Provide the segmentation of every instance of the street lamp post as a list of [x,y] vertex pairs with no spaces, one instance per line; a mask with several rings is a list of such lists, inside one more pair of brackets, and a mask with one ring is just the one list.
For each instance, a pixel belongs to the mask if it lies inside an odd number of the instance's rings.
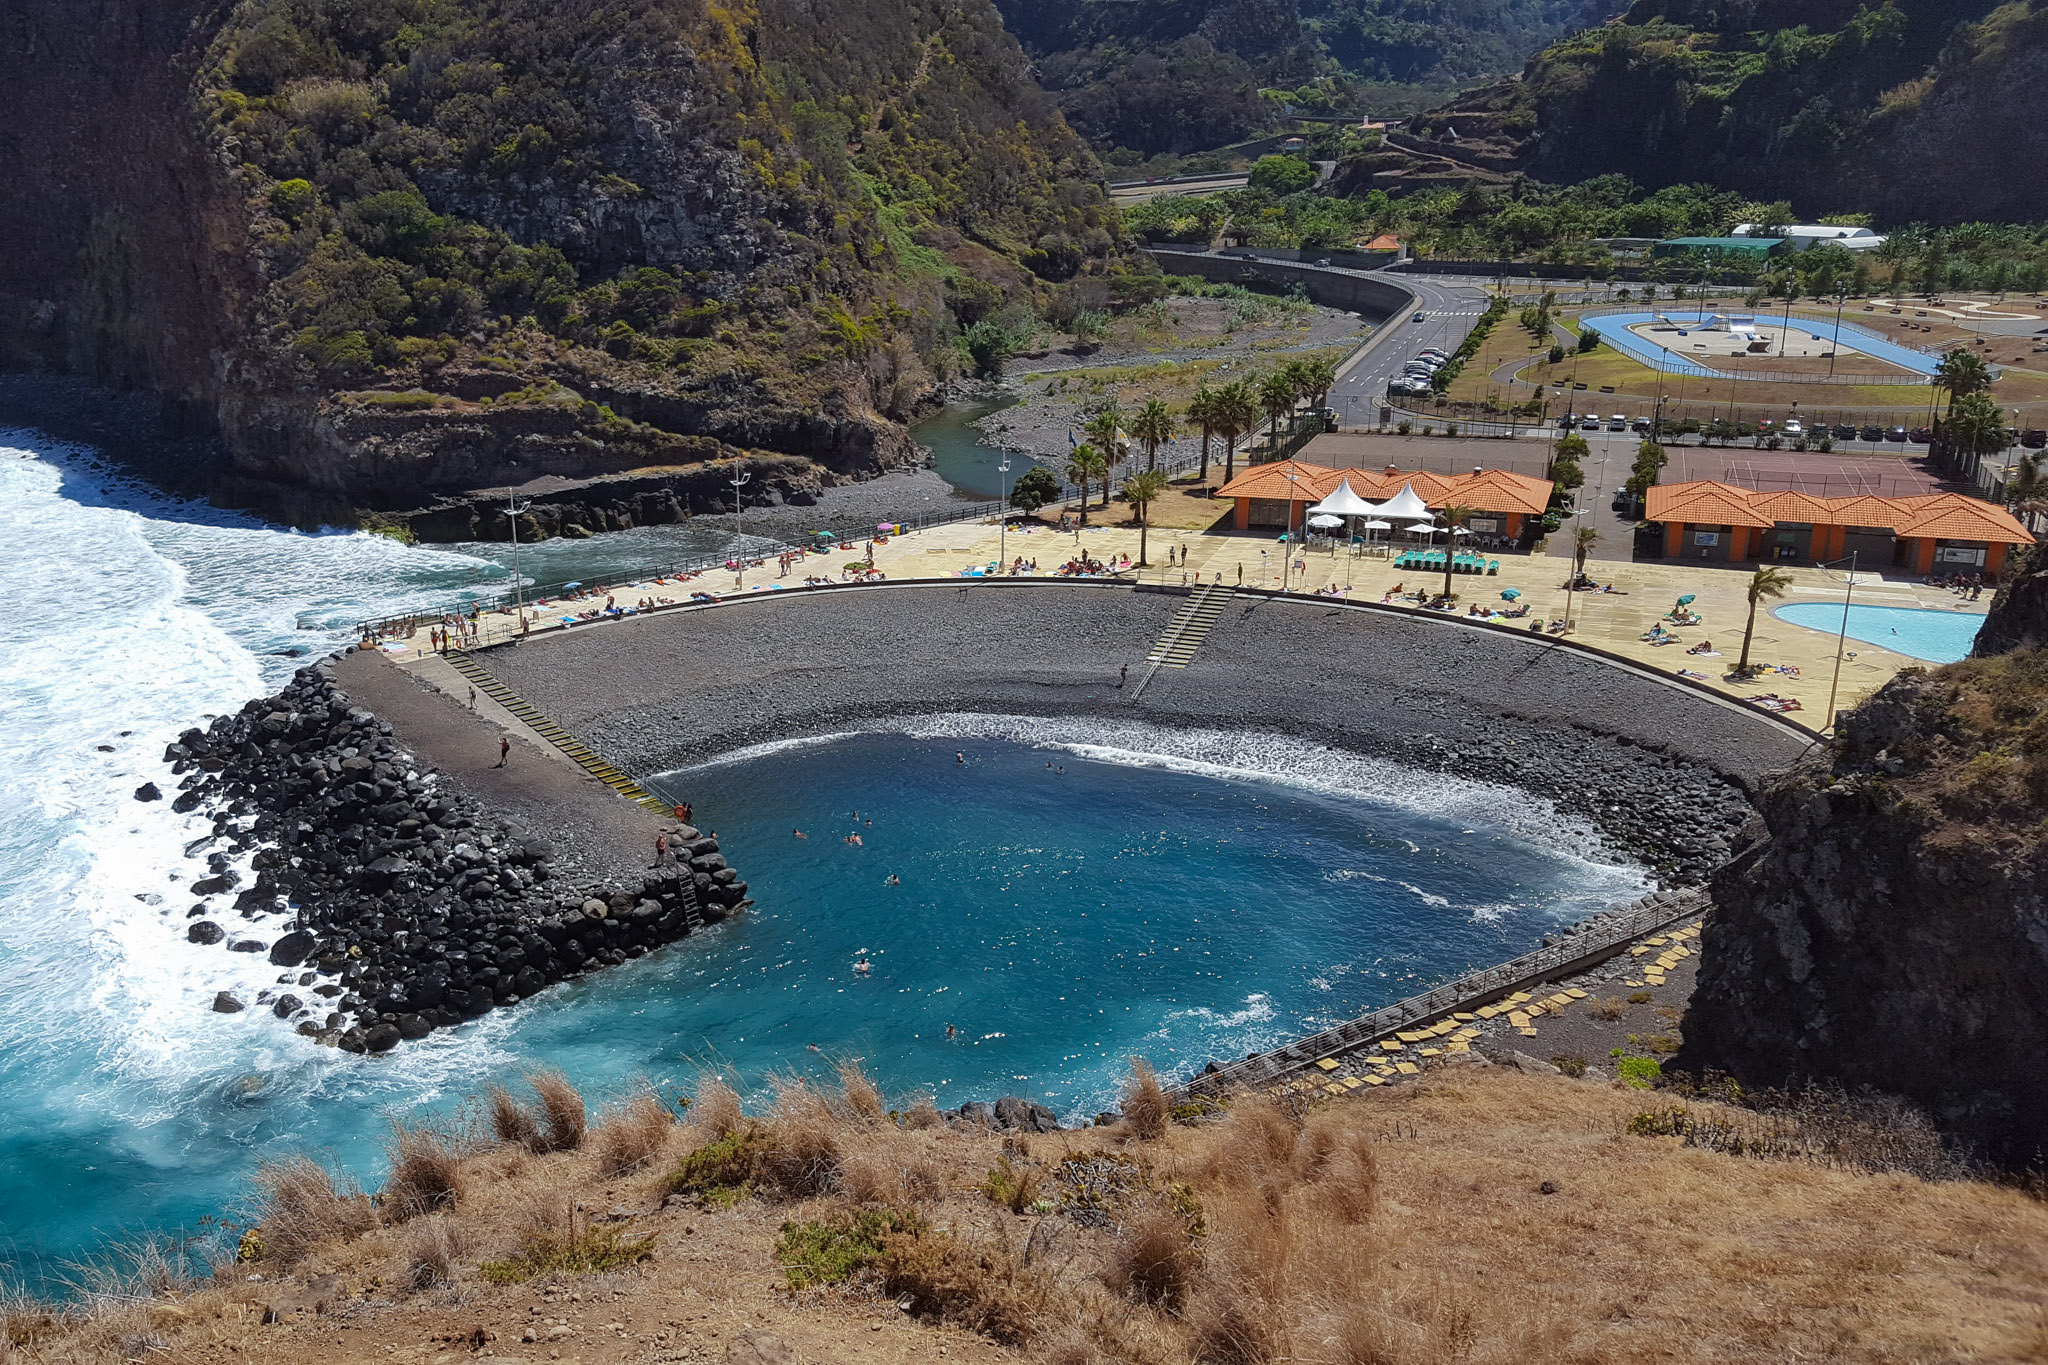
[[736,573],[736,588],[743,585],[745,561],[742,545],[742,489],[750,480],[750,475],[735,465],[730,481],[735,490],[735,538],[733,554]]
[[517,524],[518,518],[530,511],[531,501],[518,499],[508,487],[508,521],[510,530],[511,566],[514,578],[516,633],[523,633],[525,625],[523,609],[523,577],[519,570],[518,555]]
[[1298,486],[1299,476],[1291,472],[1285,475],[1290,485],[1290,494],[1286,530],[1287,534],[1283,538],[1283,573],[1281,591],[1285,592],[1291,576],[1291,560],[1295,544],[1293,522],[1294,508],[1299,492]]
[[1836,358],[1839,350],[1842,315],[1848,293],[1844,290],[1838,293],[1838,305],[1833,338],[1831,346],[1829,375],[1831,379],[1835,373]]
[[1006,547],[1007,515],[1008,504],[1007,475],[1011,468],[1010,455],[1006,449],[998,466],[1000,495],[999,506],[999,564],[1006,571],[1008,566]]
[[1839,680],[1845,649],[1847,624],[1853,592],[1855,574],[1860,551],[1850,554],[1850,569],[1845,581],[1845,596],[1840,628],[1838,635],[1838,648],[1828,702],[1824,730],[1832,732]]

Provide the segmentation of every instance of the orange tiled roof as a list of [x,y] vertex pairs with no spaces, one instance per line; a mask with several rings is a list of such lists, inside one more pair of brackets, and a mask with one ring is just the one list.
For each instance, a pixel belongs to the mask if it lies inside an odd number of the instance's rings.
[[1359,497],[1377,502],[1390,499],[1406,484],[1430,507],[1461,505],[1481,512],[1540,514],[1548,507],[1552,486],[1549,482],[1498,469],[1446,476],[1429,472],[1355,468],[1337,469],[1291,460],[1252,466],[1216,492],[1218,497],[1318,502],[1347,480]]
[[2033,535],[2004,508],[1954,492],[1898,498],[1867,495],[1827,499],[1790,491],[1757,491],[1712,481],[1653,486],[1647,493],[1645,516],[1652,521],[1768,527],[1779,522],[1806,522],[1818,526],[1886,526],[1901,538],[1938,538],[2010,544],[2032,543]]

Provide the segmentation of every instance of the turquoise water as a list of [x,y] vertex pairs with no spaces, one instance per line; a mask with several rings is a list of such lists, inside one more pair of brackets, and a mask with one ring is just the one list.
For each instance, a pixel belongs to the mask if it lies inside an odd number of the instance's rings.
[[[686,1085],[707,1062],[730,1067],[750,1093],[769,1075],[859,1054],[894,1093],[929,1084],[947,1104],[1014,1091],[1083,1117],[1109,1103],[1126,1054],[1143,1051],[1169,1072],[1232,1057],[1532,944],[1552,924],[1634,896],[1644,883],[1634,870],[1545,851],[1597,843],[1517,793],[1360,760],[1290,739],[954,716],[820,746],[788,745],[691,776],[693,799],[754,888],[755,913],[648,958],[375,1059],[310,1046],[268,1013],[211,1014],[213,993],[273,985],[269,964],[184,941],[184,845],[203,823],[129,795],[144,780],[170,785],[161,749],[181,729],[271,689],[364,617],[437,606],[503,577],[487,559],[354,534],[305,535],[148,494],[74,449],[0,432],[0,591],[16,609],[0,622],[0,972],[0,1279],[35,1283],[113,1239],[190,1228],[242,1205],[257,1160],[299,1151],[326,1153],[374,1182],[388,1117],[452,1111],[489,1079],[540,1061],[561,1066],[601,1099],[644,1079]],[[872,975],[851,973],[857,951],[871,954]]]
[[[984,443],[980,431],[972,425],[976,420],[1014,405],[1019,399],[1011,397],[983,402],[950,404],[909,429],[912,439],[933,451],[935,470],[961,494],[988,499],[999,498],[1005,486],[1014,487],[1015,480],[1036,462],[1033,457],[1019,452],[999,450]],[[1007,454],[1011,467],[1007,477],[998,469]]]
[[[1850,605],[1846,632],[1849,638],[1877,645],[1912,658],[1937,663],[1955,662],[1967,656],[1984,619],[1979,613],[1879,606]],[[1789,623],[1833,635],[1842,630],[1843,608],[1839,603],[1801,602],[1773,608],[1773,614]]]

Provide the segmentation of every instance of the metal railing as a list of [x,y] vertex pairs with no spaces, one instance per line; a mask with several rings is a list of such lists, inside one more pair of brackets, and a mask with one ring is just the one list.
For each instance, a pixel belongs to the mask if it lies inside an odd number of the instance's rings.
[[1232,1090],[1269,1086],[1312,1067],[1316,1060],[1369,1047],[1392,1033],[1497,999],[1529,984],[1571,974],[1612,956],[1638,939],[1710,908],[1706,893],[1697,889],[1655,892],[1591,930],[1562,936],[1557,942],[1310,1035],[1285,1046],[1190,1078],[1180,1087],[1187,1095],[1218,1096]]

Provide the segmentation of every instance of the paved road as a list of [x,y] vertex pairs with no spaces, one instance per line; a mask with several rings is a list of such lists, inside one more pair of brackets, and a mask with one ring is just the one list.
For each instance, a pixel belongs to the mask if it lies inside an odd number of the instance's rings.
[[[1378,272],[1338,272],[1364,274],[1410,292],[1416,300],[1412,306],[1386,323],[1362,349],[1363,355],[1340,379],[1330,401],[1346,425],[1376,425],[1388,382],[1421,350],[1433,346],[1447,352],[1454,351],[1470,332],[1486,305],[1486,293],[1479,283]],[[1423,322],[1412,321],[1419,312]]]

